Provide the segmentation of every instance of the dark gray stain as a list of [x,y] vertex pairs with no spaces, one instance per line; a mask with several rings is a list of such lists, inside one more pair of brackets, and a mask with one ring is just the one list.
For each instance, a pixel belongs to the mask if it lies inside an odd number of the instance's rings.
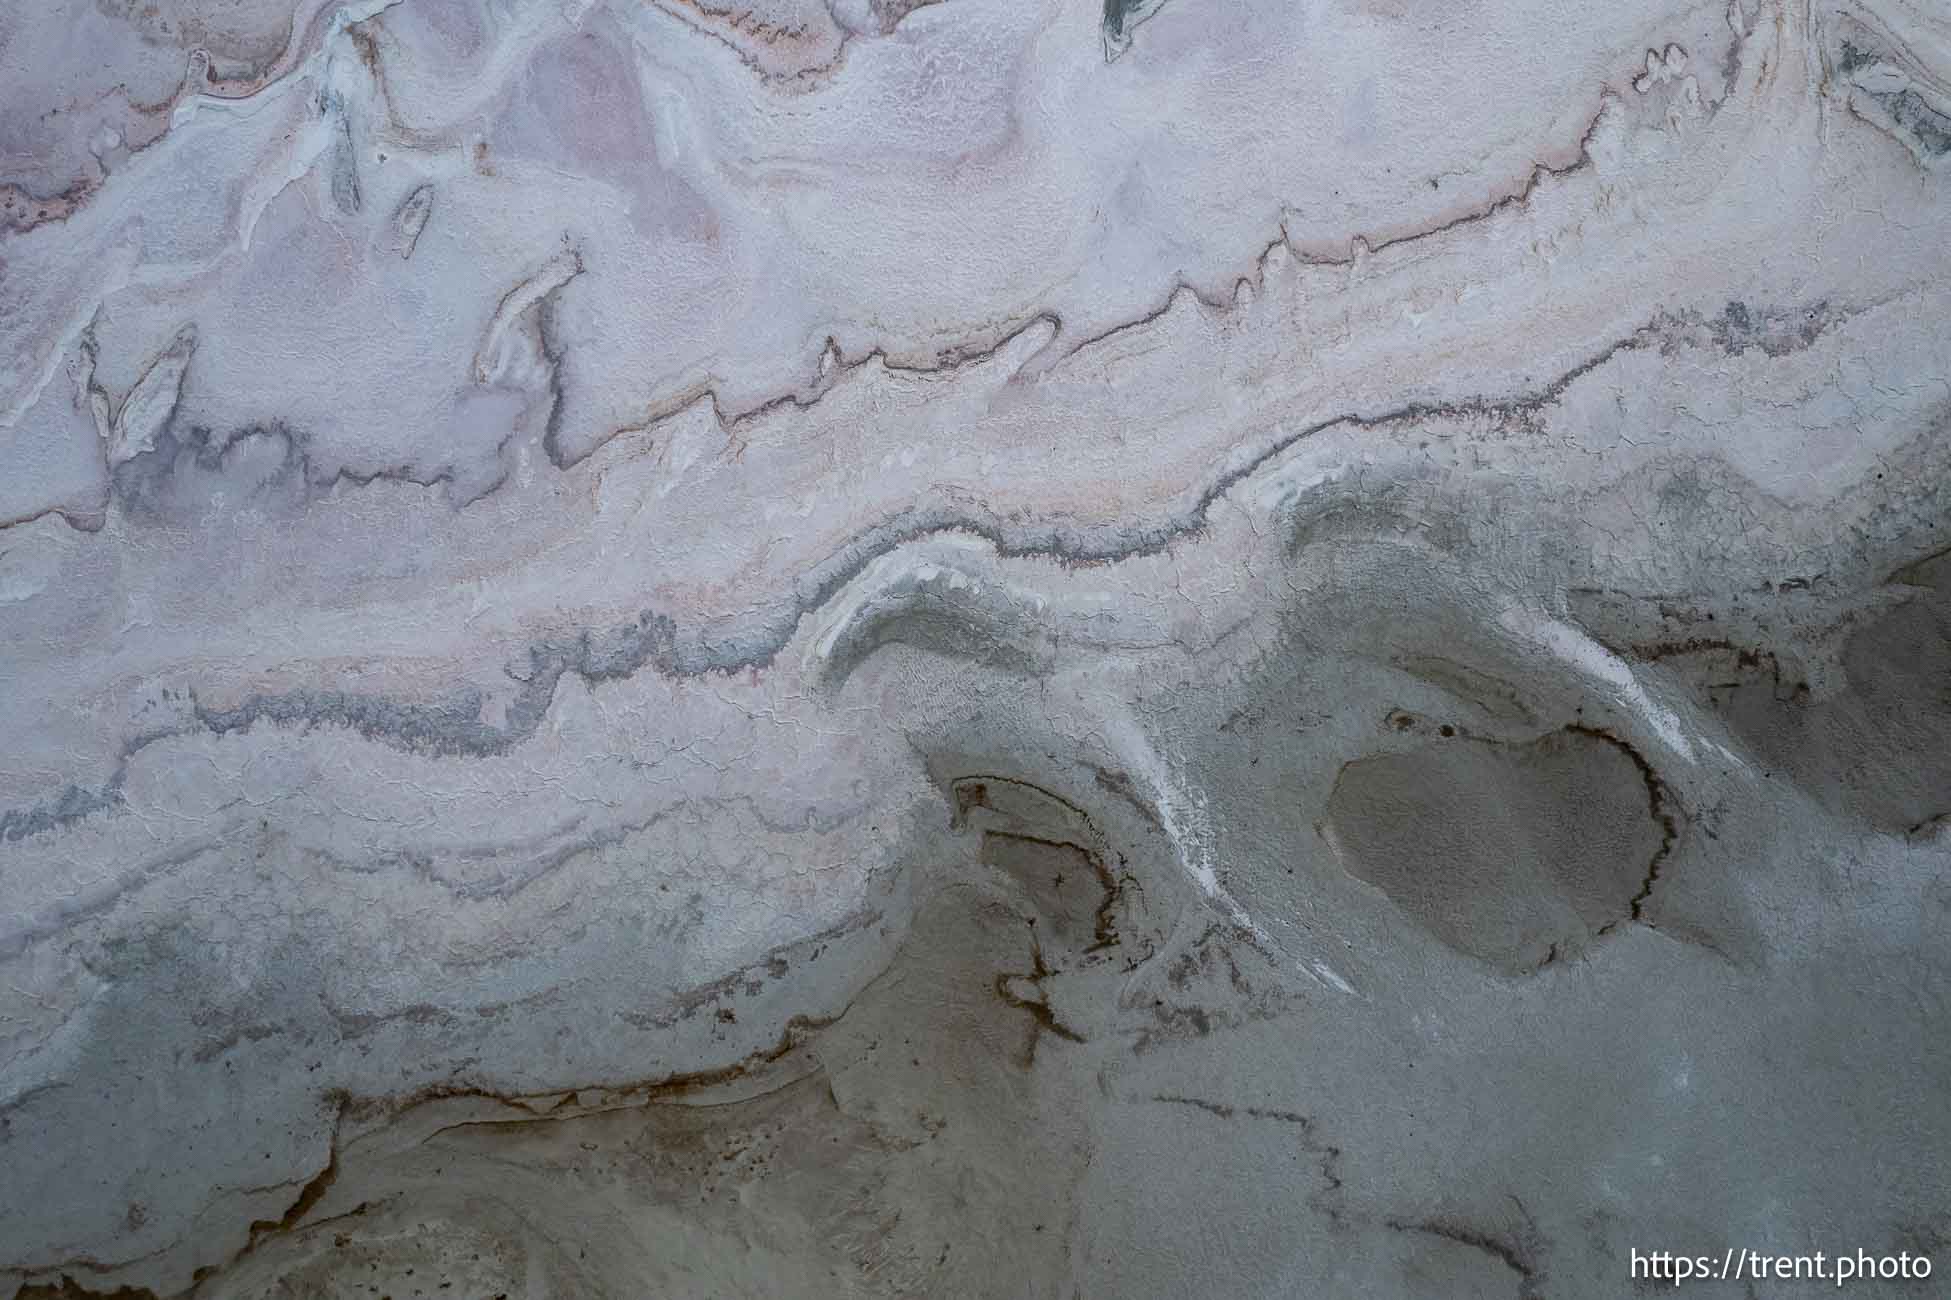
[[1781,357],[1804,349],[1811,345],[1831,323],[1834,312],[1825,300],[1806,308],[1772,310],[1752,308],[1740,301],[1729,301],[1720,316],[1706,323],[1716,344],[1730,355],[1738,356],[1757,348],[1770,357]]
[[[1870,96],[1879,102],[1896,126],[1908,133],[1924,154],[1940,158],[1951,154],[1951,118],[1937,111],[1913,90],[1907,88],[1897,92]],[[1869,94],[1859,88],[1858,93]]]
[[[1887,119],[1887,125],[1924,158],[1935,160],[1951,156],[1951,117],[1909,87],[1890,91],[1872,91],[1860,85],[1851,85],[1850,94],[1875,104]],[[1838,73],[1846,79],[1851,73],[1883,61],[1877,54],[1845,39],[1841,44],[1836,64]]]
[[482,692],[469,688],[432,703],[332,690],[305,690],[273,695],[256,695],[229,709],[195,708],[194,716],[200,729],[217,735],[247,730],[261,721],[288,726],[336,725],[402,749],[441,757],[494,755],[504,753],[534,732],[546,714],[558,682],[570,672],[592,684],[626,678],[650,664],[680,675],[689,664],[675,650],[675,627],[667,617],[645,614],[634,623],[584,632],[570,639],[545,641],[529,647],[526,666],[510,672],[521,683],[500,726],[481,720]]
[[119,771],[117,776],[103,786],[90,790],[71,783],[58,796],[29,807],[0,812],[0,841],[12,842],[46,831],[51,831],[122,804],[122,781]]
[[1145,7],[1144,0],[1104,0],[1102,26],[1107,38],[1116,41],[1121,40],[1126,36],[1128,20],[1134,19]]
[[492,492],[506,477],[502,459],[507,440],[495,449],[493,477],[485,483],[451,463],[429,466],[408,462],[380,466],[323,468],[313,453],[309,435],[277,421],[221,433],[204,426],[182,426],[173,419],[155,439],[153,447],[113,467],[110,493],[126,518],[138,523],[168,523],[203,517],[220,503],[246,503],[276,513],[295,514],[313,499],[330,494],[343,483],[362,488],[383,481],[446,489],[453,506],[462,509]]
[[1129,48],[1135,28],[1154,15],[1165,0],[1105,0],[1101,21],[1102,42],[1107,63],[1114,61]]

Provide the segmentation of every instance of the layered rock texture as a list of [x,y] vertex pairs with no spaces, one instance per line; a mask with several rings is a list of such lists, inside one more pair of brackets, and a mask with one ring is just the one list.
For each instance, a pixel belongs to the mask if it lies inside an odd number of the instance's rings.
[[1597,1296],[1632,1295],[1631,1250],[1951,1252],[1951,15],[1937,0],[1504,0],[752,0],[49,0],[0,13],[0,1297]]

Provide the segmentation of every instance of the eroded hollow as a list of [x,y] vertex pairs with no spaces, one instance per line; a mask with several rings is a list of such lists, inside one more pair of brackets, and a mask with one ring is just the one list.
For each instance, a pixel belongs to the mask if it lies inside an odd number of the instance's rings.
[[1852,634],[1843,647],[1843,689],[1817,702],[1781,687],[1772,657],[1751,656],[1709,681],[1709,704],[1722,712],[1731,729],[1778,771],[1785,771],[1824,805],[1888,834],[1934,835],[1951,812],[1951,560],[1942,557],[1902,576],[1919,589],[1913,597]]
[[1411,751],[1370,756],[1345,764],[1331,793],[1322,829],[1346,870],[1379,889],[1402,911],[1450,947],[1510,973],[1526,973],[1571,953],[1633,915],[1648,891],[1671,832],[1663,816],[1657,782],[1622,742],[1590,730],[1567,727],[1521,745],[1456,736]]

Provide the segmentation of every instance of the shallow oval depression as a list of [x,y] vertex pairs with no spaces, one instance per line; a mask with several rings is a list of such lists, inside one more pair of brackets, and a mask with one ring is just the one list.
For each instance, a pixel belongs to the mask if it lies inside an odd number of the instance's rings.
[[1658,787],[1622,743],[1593,731],[1566,727],[1521,744],[1466,737],[1454,733],[1411,751],[1370,756],[1345,764],[1335,783],[1321,827],[1346,870],[1385,893],[1392,903],[1450,947],[1515,975],[1577,951],[1631,916],[1657,868],[1669,830],[1661,821]]

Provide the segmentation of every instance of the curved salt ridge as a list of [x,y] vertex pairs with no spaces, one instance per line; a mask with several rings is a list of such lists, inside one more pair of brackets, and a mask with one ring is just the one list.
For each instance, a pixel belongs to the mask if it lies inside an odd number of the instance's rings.
[[[804,660],[809,677],[825,671],[843,679],[855,660],[872,649],[869,640],[882,626],[899,622],[905,615],[924,609],[941,611],[971,630],[980,624],[1001,625],[1006,639],[1018,643],[1041,622],[1045,604],[1040,596],[1014,592],[1000,582],[904,549],[876,559],[822,610],[808,637]],[[978,551],[978,544],[969,544],[969,551]]]
[[1563,621],[1512,607],[1504,610],[1498,622],[1520,641],[1540,648],[1589,678],[1624,705],[1668,751],[1689,762],[1697,762],[1693,744],[1683,730],[1681,722],[1672,711],[1655,701],[1625,662],[1599,644],[1589,635]]

